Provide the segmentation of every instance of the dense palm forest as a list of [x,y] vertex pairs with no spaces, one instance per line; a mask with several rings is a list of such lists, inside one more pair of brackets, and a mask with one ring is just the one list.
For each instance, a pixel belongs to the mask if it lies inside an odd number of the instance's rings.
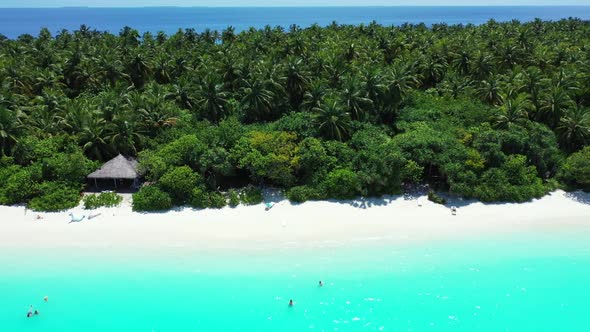
[[489,22],[483,25],[408,25],[385,27],[375,23],[357,26],[341,25],[253,29],[237,33],[230,27],[221,32],[182,30],[173,35],[144,33],[126,27],[117,35],[95,31],[83,26],[76,32],[63,31],[55,36],[43,29],[37,37],[22,35],[16,41],[0,37],[0,204],[28,203],[34,209],[62,209],[76,205],[86,183],[85,176],[117,154],[138,157],[147,184],[136,194],[137,210],[188,204],[198,207],[223,206],[228,198],[236,205],[239,188],[269,186],[284,188],[292,201],[333,198],[341,199],[399,193],[422,184],[457,195],[488,201],[522,201],[541,196],[558,187],[590,189],[590,129],[590,22],[572,19],[555,22]]

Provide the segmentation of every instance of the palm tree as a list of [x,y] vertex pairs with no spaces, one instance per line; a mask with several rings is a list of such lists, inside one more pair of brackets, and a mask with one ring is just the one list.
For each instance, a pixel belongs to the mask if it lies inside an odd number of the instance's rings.
[[485,52],[478,51],[475,56],[473,61],[471,63],[471,72],[473,77],[478,80],[483,80],[489,77],[492,72],[493,66],[493,57],[489,54]]
[[472,89],[472,82],[469,78],[465,76],[461,76],[457,74],[449,74],[445,78],[437,88],[439,89],[442,94],[446,94],[451,96],[456,99],[461,95]]
[[386,76],[386,81],[388,101],[389,106],[397,110],[397,108],[410,89],[419,85],[420,81],[414,71],[413,64],[402,63],[401,61],[390,66]]
[[343,86],[343,90],[340,95],[344,105],[348,112],[354,120],[362,120],[366,118],[367,111],[368,111],[372,108],[373,104],[372,100],[366,97],[363,92],[363,84],[354,76],[349,76],[344,81]]
[[177,83],[173,84],[170,88],[169,92],[165,96],[166,99],[175,101],[176,104],[183,109],[192,110],[197,102],[192,91],[193,88],[187,79],[180,79]]
[[444,76],[446,67],[447,67],[445,60],[441,57],[426,57],[421,60],[420,64],[423,87],[426,88],[430,88],[434,86],[442,80]]
[[317,108],[316,106],[313,110],[315,114],[314,119],[321,133],[327,138],[342,141],[349,137],[351,126],[351,120],[350,115],[342,105],[334,98],[329,98]]
[[536,113],[540,108],[540,98],[541,92],[544,87],[544,83],[546,80],[543,76],[541,71],[536,67],[529,67],[524,71],[522,76],[523,90],[529,94],[529,97]]
[[126,155],[137,155],[138,150],[144,145],[145,138],[142,132],[138,130],[134,121],[125,117],[121,117],[112,122],[108,128],[109,133],[106,137],[110,145],[114,148],[116,152]]
[[108,133],[108,127],[104,119],[100,118],[100,114],[96,113],[90,116],[79,136],[79,142],[88,157],[98,160],[103,161],[110,159],[114,155],[114,152],[110,145]]
[[526,94],[520,94],[514,97],[503,97],[504,102],[499,108],[501,113],[494,118],[494,125],[498,128],[505,129],[509,128],[514,124],[518,124],[524,122],[528,117],[528,112],[532,106]]
[[554,86],[541,96],[540,105],[540,113],[538,117],[539,120],[545,123],[552,128],[556,128],[559,123],[559,121],[567,109],[570,109],[576,105],[563,88],[559,86]]
[[250,78],[242,81],[242,88],[241,90],[242,98],[240,103],[245,113],[246,119],[253,120],[257,119],[259,116],[270,113],[272,108],[272,101],[274,96],[273,92],[267,89],[265,82],[258,79]]
[[225,107],[228,95],[227,92],[223,91],[223,85],[218,78],[212,75],[207,75],[197,88],[196,104],[201,113],[201,116],[213,122],[218,122],[223,116],[225,112]]
[[87,123],[92,111],[96,108],[88,102],[90,99],[83,98],[77,97],[79,98],[67,100],[64,105],[62,114],[58,116],[60,126],[67,132],[72,135],[75,135],[81,132]]
[[365,94],[367,98],[371,100],[374,106],[375,106],[382,102],[383,97],[386,92],[387,88],[384,78],[380,71],[376,68],[370,68],[364,72],[362,80],[365,81],[363,85]]
[[232,53],[225,53],[221,58],[217,66],[217,73],[222,77],[226,90],[233,92],[237,90],[238,83],[238,79],[242,76],[242,71],[240,67],[236,62],[235,58]]
[[140,132],[145,133],[151,137],[155,137],[163,128],[174,126],[176,123],[177,108],[166,98],[167,94],[163,86],[150,83],[143,94],[136,91],[131,92],[127,99],[129,109],[136,118],[138,128],[140,128]]
[[140,52],[136,52],[128,63],[127,66],[127,73],[135,87],[140,89],[144,86],[147,81],[152,70],[150,61],[148,57],[144,54]]
[[305,70],[301,59],[290,58],[286,66],[285,79],[286,77],[286,86],[285,90],[289,96],[289,101],[292,109],[297,110],[301,104],[307,87],[309,83],[309,73]]
[[326,95],[328,91],[327,84],[326,82],[320,79],[316,79],[311,82],[307,91],[305,92],[303,104],[304,108],[308,110],[312,110],[314,108],[319,106]]
[[454,56],[452,63],[453,65],[461,75],[466,75],[469,71],[471,67],[472,63],[471,55],[467,50],[463,49],[458,52],[452,55]]
[[125,73],[125,69],[123,63],[118,56],[113,50],[107,49],[97,58],[96,69],[93,73],[101,78],[100,81],[107,82],[111,86],[109,87],[114,87],[119,80],[129,78],[129,76]]
[[45,70],[40,70],[36,72],[36,76],[34,80],[33,87],[33,94],[40,95],[44,89],[61,89],[63,86],[63,77],[55,72],[55,70],[51,69],[43,69]]
[[566,111],[565,115],[560,120],[559,126],[556,128],[559,134],[560,142],[567,151],[573,152],[590,143],[590,109],[581,107],[577,107]]
[[500,83],[497,79],[493,76],[486,80],[482,81],[479,88],[477,89],[477,93],[481,100],[491,105],[499,105],[501,102],[501,88]]
[[167,54],[159,53],[154,60],[154,68],[153,70],[155,81],[161,84],[166,84],[172,82],[173,62]]
[[229,26],[222,32],[221,37],[223,44],[231,44],[235,39],[236,38],[235,33],[235,29],[233,26]]
[[22,129],[21,119],[24,115],[19,111],[11,110],[0,104],[0,139],[1,143],[0,148],[0,155],[4,156],[10,149],[13,144],[17,142],[20,133]]

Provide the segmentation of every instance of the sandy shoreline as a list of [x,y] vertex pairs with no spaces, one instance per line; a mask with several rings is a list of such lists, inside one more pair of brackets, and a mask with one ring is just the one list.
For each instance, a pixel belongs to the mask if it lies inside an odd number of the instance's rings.
[[[127,197],[121,207],[88,211],[79,208],[72,210],[79,214],[102,214],[94,219],[70,224],[68,212],[46,213],[25,212],[24,207],[0,207],[0,249],[72,249],[168,249],[181,248],[209,250],[250,250],[333,247],[367,243],[390,243],[400,245],[442,240],[535,230],[560,231],[590,231],[590,195],[579,193],[569,194],[558,190],[540,199],[520,204],[484,204],[477,202],[453,202],[458,208],[457,216],[452,216],[448,207],[434,204],[423,197],[410,200],[398,197],[342,202],[308,202],[294,206],[287,201],[280,201],[268,212],[263,205],[226,208],[219,210],[193,210],[188,208],[162,213],[142,214],[132,212]],[[36,220],[38,214],[44,218]]]

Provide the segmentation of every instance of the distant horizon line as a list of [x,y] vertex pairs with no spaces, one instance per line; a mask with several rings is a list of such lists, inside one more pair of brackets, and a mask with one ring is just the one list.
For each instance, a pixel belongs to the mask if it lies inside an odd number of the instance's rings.
[[0,9],[127,9],[150,8],[389,8],[412,7],[487,7],[491,8],[504,7],[590,7],[590,4],[557,4],[537,5],[533,4],[527,5],[512,5],[508,4],[504,5],[480,5],[477,4],[473,5],[348,5],[344,6],[338,5],[317,5],[295,6],[283,6],[279,5],[275,6],[203,6],[115,6],[61,6],[57,7],[51,6],[21,7],[0,7]]

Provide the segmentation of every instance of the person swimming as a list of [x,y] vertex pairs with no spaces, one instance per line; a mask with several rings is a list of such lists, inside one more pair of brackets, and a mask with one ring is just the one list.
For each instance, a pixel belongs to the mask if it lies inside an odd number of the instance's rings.
[[34,311],[34,315],[39,315],[39,312],[36,308]]
[[45,296],[44,298],[44,302],[48,302],[48,296]]
[[323,282],[320,280],[319,282],[319,286],[322,287],[323,286]]
[[289,303],[289,307],[291,307],[295,304],[294,303],[292,299],[290,299]]
[[29,310],[27,313],[27,318],[32,317],[33,315],[33,307],[31,304]]

